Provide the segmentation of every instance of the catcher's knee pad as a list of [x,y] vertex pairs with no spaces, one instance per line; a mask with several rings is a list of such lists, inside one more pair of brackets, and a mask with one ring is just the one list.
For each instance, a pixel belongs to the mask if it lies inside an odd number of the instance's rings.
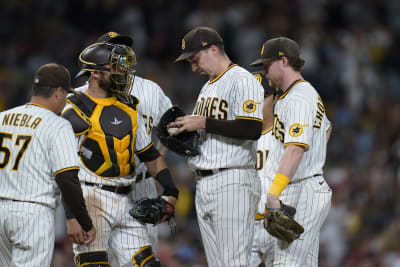
[[106,251],[96,251],[92,252],[86,252],[78,254],[75,259],[77,264],[78,264],[78,267],[111,267],[111,265],[108,260],[108,256]]
[[147,246],[142,248],[133,255],[132,260],[133,266],[138,267],[161,267],[160,263],[155,256],[155,255],[152,250],[152,246]]

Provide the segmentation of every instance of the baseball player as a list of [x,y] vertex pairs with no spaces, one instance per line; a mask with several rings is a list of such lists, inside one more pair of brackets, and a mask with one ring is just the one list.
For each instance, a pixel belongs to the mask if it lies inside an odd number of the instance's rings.
[[[318,266],[318,253],[320,229],[330,209],[332,192],[323,177],[323,167],[326,155],[326,148],[330,133],[330,123],[327,118],[322,100],[314,87],[303,79],[300,72],[305,62],[300,55],[298,43],[288,38],[280,37],[266,41],[263,45],[261,51],[261,57],[249,65],[255,66],[263,65],[265,75],[271,87],[282,89],[283,93],[274,107],[274,119],[272,134],[277,145],[273,147],[274,153],[270,154],[265,174],[269,182],[264,186],[268,187],[266,206],[273,209],[281,208],[279,198],[284,203],[297,209],[294,219],[302,225],[305,230],[300,239],[288,244],[275,238],[273,266]],[[266,219],[264,223],[266,227],[268,223]]]
[[[150,136],[154,125],[158,125],[161,115],[172,106],[170,99],[166,96],[161,88],[155,83],[151,81],[135,75],[135,79],[131,84],[131,94],[139,99],[138,112],[142,117],[145,124],[146,132]],[[135,156],[136,167],[135,171],[137,175],[135,181],[135,185],[130,195],[135,201],[144,198],[154,198],[158,196],[154,179],[149,179],[151,177],[144,162],[140,161],[139,157]],[[132,46],[133,40],[128,36],[113,32],[108,32],[99,37],[96,41],[103,42],[108,42],[130,46]],[[158,233],[157,226],[150,224],[145,224],[152,244],[153,251],[157,254],[158,244]],[[75,90],[79,91],[87,91],[88,85],[87,83]]]
[[265,264],[265,266],[271,266],[273,257],[273,250],[274,241],[273,239],[264,228],[264,214],[266,199],[266,195],[268,187],[268,180],[264,172],[267,168],[267,165],[271,164],[269,159],[275,151],[273,148],[274,144],[274,138],[272,134],[273,119],[274,121],[273,110],[274,106],[278,99],[279,95],[281,92],[269,86],[268,81],[265,77],[263,78],[260,73],[256,73],[255,76],[262,84],[264,89],[263,116],[263,125],[261,137],[257,140],[257,156],[256,167],[261,183],[261,198],[258,205],[253,241],[251,257],[251,264],[248,266],[257,267],[261,264]]
[[[131,217],[128,212],[132,207],[132,202],[128,195],[132,190],[131,186],[136,168],[135,153],[146,166],[151,175],[164,187],[163,195],[168,196],[168,201],[174,204],[178,195],[178,190],[173,182],[169,171],[165,162],[153,145],[142,117],[138,112],[138,106],[139,100],[131,95],[130,86],[135,77],[133,68],[137,62],[133,50],[128,46],[106,42],[99,42],[91,45],[82,51],[79,58],[83,72],[90,71],[90,75],[87,90],[70,99],[62,115],[72,124],[78,143],[80,154],[81,169],[79,175],[84,196],[87,201],[88,209],[98,230],[99,236],[97,240],[88,246],[74,244],[75,259],[78,266],[109,266],[108,251],[115,255],[120,266],[161,266],[153,253],[151,243],[145,226]],[[68,224],[73,220],[68,213]]]
[[182,53],[175,61],[187,60],[191,65],[192,70],[210,77],[204,85],[200,92],[192,116],[178,117],[176,121],[169,124],[169,127],[179,127],[176,132],[178,134],[184,131],[198,131],[200,135],[200,155],[189,158],[189,164],[195,171],[197,175],[196,197],[195,201],[198,221],[209,266],[250,266],[250,260],[256,210],[260,195],[260,182],[254,169],[256,154],[256,141],[261,134],[262,126],[262,115],[263,89],[259,82],[249,72],[230,61],[224,50],[223,41],[219,34],[213,29],[205,27],[198,27],[186,34],[182,41]]
[[69,72],[66,68],[58,64],[50,63],[40,67],[35,75],[31,101],[26,104],[0,113],[0,175],[1,179],[0,194],[0,266],[50,266],[55,240],[55,212],[61,191],[66,202],[71,208],[83,230],[82,237],[82,243],[89,244],[95,239],[96,231],[88,214],[77,175],[79,170],[78,159],[72,128],[68,121],[58,116],[65,105],[68,92],[72,92]]
[[[166,96],[160,86],[154,82],[143,78],[136,75],[134,80],[131,84],[131,94],[139,99],[138,112],[142,117],[145,124],[146,132],[150,137],[153,126],[158,125],[161,115],[172,106],[170,99]],[[134,201],[144,198],[154,198],[158,196],[154,179],[150,179],[151,177],[144,162],[140,161],[139,157],[135,156],[136,168],[136,173],[135,186],[131,195]],[[132,40],[129,36],[121,35],[115,32],[109,32],[99,37],[98,41],[125,44],[132,47]],[[150,224],[145,224],[152,244],[153,251],[157,254],[158,246],[158,233],[157,226]]]

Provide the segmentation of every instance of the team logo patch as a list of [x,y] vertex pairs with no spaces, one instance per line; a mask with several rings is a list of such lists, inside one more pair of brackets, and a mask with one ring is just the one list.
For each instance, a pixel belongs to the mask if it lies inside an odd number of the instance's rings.
[[253,74],[256,79],[257,79],[259,83],[262,83],[262,76],[258,73],[254,74]]
[[301,135],[303,131],[303,128],[308,126],[308,124],[304,124],[302,125],[297,123],[290,125],[289,132],[290,136],[295,137],[297,137]]
[[114,116],[114,121],[110,122],[110,123],[114,125],[118,125],[123,122],[121,121],[120,121],[115,117]]
[[264,46],[263,44],[261,51],[261,55],[263,55],[264,51]]
[[246,100],[243,104],[243,110],[247,113],[252,113],[256,111],[257,105],[257,104],[261,104],[261,102],[256,102],[252,100]]
[[206,42],[202,42],[202,45],[203,47],[208,45],[208,43]]
[[284,56],[285,55],[284,52],[279,51],[278,54],[280,56]]
[[182,39],[182,50],[185,50],[185,41],[186,40]]

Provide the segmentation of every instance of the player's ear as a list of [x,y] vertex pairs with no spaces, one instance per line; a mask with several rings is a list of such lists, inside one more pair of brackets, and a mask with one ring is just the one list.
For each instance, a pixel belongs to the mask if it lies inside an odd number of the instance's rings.
[[63,90],[62,87],[58,87],[54,90],[53,94],[54,94],[57,100],[59,98],[62,97]]
[[289,63],[289,59],[286,57],[282,57],[282,62],[284,66],[289,66],[290,64]]

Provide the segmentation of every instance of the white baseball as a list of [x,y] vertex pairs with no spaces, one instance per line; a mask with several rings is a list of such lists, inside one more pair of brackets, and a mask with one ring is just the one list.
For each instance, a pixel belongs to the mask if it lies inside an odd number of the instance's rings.
[[178,127],[170,127],[172,128],[168,128],[167,130],[169,134],[169,135],[173,136],[179,134],[177,133],[179,129]]

